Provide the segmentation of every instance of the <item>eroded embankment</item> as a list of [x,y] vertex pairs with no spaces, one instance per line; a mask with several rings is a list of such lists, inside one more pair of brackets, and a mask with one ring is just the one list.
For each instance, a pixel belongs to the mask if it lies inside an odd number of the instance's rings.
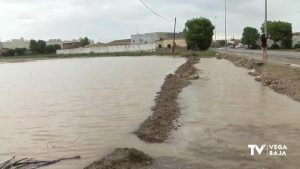
[[175,129],[180,125],[176,123],[180,113],[180,107],[178,101],[177,103],[177,98],[182,89],[190,84],[189,79],[196,79],[200,77],[196,73],[196,69],[193,65],[199,62],[199,59],[189,58],[186,63],[182,65],[176,70],[174,74],[169,74],[165,79],[165,81],[161,88],[161,90],[158,94],[155,99],[155,105],[156,106],[152,107],[153,115],[151,116],[145,121],[141,124],[139,129],[135,132],[138,137],[143,140],[149,142],[162,142],[167,139],[171,131],[171,130]]
[[300,100],[300,69],[298,68],[294,68],[288,65],[276,64],[271,63],[265,64],[260,61],[252,59],[249,59],[245,57],[229,55],[227,54],[223,54],[216,57],[219,59],[226,59],[230,61],[235,65],[239,67],[243,67],[252,70],[248,73],[253,76],[254,76],[257,81],[261,82],[265,85],[268,86],[276,92],[286,95],[299,102]]
[[152,165],[153,160],[150,156],[144,153],[143,152],[133,148],[116,148],[115,151],[107,156],[100,160],[95,162],[87,167],[83,168],[86,169],[135,169],[145,169]]

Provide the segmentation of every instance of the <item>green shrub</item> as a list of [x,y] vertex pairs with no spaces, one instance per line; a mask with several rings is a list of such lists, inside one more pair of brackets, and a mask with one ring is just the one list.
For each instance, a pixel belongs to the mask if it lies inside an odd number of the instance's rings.
[[195,18],[187,21],[185,25],[184,34],[187,44],[188,49],[197,50],[206,50],[211,46],[215,28],[209,19],[201,17],[202,18]]
[[294,47],[294,48],[299,49],[300,49],[300,44],[296,44]]
[[15,54],[19,56],[21,56],[25,55],[26,51],[26,48],[16,48],[15,50]]

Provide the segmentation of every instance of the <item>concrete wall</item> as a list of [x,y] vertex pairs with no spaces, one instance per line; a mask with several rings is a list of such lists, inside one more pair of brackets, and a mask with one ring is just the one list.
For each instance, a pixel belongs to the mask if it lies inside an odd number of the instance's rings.
[[147,51],[151,51],[149,52],[155,51],[155,43],[151,44],[133,45],[125,45],[111,46],[93,47],[87,48],[83,48],[67,49],[57,50],[57,54],[81,54],[96,53],[105,53],[124,52],[130,52]]

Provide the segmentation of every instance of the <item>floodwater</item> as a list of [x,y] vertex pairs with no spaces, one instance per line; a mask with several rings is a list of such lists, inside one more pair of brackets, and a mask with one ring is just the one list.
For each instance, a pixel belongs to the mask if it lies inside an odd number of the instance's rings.
[[[180,101],[183,108],[181,119],[183,126],[178,132],[174,134],[174,144],[190,153],[190,160],[205,168],[223,168],[221,169],[238,168],[275,169],[296,169],[300,167],[300,104],[287,97],[277,93],[255,81],[253,77],[247,75],[248,70],[234,66],[226,60],[206,59],[202,59],[200,64],[196,65],[200,72],[200,80],[194,81],[191,86],[185,88],[181,94]],[[275,156],[268,156],[266,148],[260,156],[255,152],[255,156],[250,156],[250,149],[248,149],[248,144],[257,144],[259,147],[264,144],[279,144],[287,146],[286,155],[281,157]]]
[[[150,108],[154,104],[153,100],[167,74],[173,72],[185,59],[165,57],[123,57],[121,58],[107,58],[52,60],[24,63],[4,64],[0,65],[0,161],[4,160],[15,154],[18,158],[27,157],[37,157],[41,159],[51,159],[79,155],[84,158],[80,160],[63,162],[47,168],[80,169],[110,152],[117,147],[133,147],[140,149],[153,156],[158,157],[156,167],[162,169],[186,168],[196,169],[201,168],[214,169],[245,168],[268,169],[294,169],[300,166],[300,104],[285,96],[276,93],[267,87],[263,86],[248,75],[246,69],[235,67],[226,60],[202,59],[197,66],[201,78],[195,81],[181,92],[179,99],[182,109],[182,114],[179,121],[182,125],[164,144],[148,144],[141,141],[132,133],[151,113]],[[261,155],[250,156],[250,151],[247,144],[283,144],[287,146],[287,156],[281,157],[267,156],[265,152]]]
[[80,155],[84,159],[64,162],[48,168],[65,168],[80,169],[110,152],[117,147],[132,147],[140,142],[132,132],[137,129],[139,124],[151,114],[150,108],[154,104],[153,100],[167,74],[172,73],[179,66],[185,62],[184,58],[161,57],[107,57],[101,58],[66,59],[48,60],[20,63],[0,64],[0,162],[8,159],[15,155],[18,160],[25,157],[47,160]]

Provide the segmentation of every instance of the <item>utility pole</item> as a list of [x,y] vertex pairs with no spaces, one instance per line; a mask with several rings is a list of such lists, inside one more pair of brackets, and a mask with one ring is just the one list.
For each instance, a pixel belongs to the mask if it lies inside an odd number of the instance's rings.
[[175,51],[176,45],[176,26],[177,22],[176,24],[177,20],[175,16],[174,25],[174,32],[173,36],[174,40],[173,38],[173,44],[172,53],[176,52]]
[[141,47],[140,42],[141,44],[140,39],[140,37],[138,29],[138,25],[136,25],[136,33],[137,31],[136,37],[138,37],[134,40],[136,40],[134,44],[138,46],[139,50],[140,51],[141,51]]
[[227,51],[227,0],[225,0],[225,48]]
[[267,33],[268,35],[267,29],[268,15],[268,4],[267,0],[265,0],[265,29],[264,27],[265,31],[264,32],[266,37],[268,37],[268,36]]
[[215,21],[215,44],[217,40],[217,30],[216,29],[217,25],[216,21],[217,17],[214,17]]

